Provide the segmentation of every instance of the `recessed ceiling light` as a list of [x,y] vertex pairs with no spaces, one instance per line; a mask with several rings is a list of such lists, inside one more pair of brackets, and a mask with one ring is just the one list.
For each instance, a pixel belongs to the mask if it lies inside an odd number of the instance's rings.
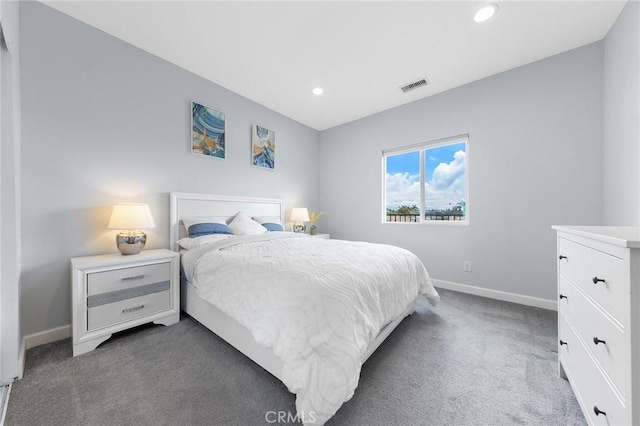
[[318,87],[317,87],[313,89],[312,92],[315,95],[319,95],[323,94],[324,90],[322,88]]
[[498,9],[498,4],[490,4],[478,10],[474,16],[474,22],[479,23],[484,22],[494,16]]

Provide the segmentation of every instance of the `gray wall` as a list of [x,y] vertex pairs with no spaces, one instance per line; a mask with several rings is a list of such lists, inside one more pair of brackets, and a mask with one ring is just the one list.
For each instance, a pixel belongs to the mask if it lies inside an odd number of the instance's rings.
[[604,165],[604,221],[606,225],[621,225],[640,226],[640,1],[629,1],[619,16],[616,22],[605,38],[604,47],[604,147],[603,155]]
[[[554,224],[600,224],[602,220],[602,78],[603,42],[598,42],[431,97],[322,132],[321,137],[321,205],[328,214],[321,219],[320,230],[331,231],[332,237],[394,244],[411,250],[421,258],[434,278],[496,290],[553,300],[556,292],[555,236],[550,227]],[[464,226],[381,224],[382,149],[428,141],[469,132],[468,156],[470,225]],[[465,273],[462,269],[464,260],[473,261],[473,273]]]
[[[20,12],[23,126],[21,175],[22,185],[22,260],[23,334],[29,334],[70,324],[70,257],[115,252],[114,236],[117,232],[106,229],[112,205],[117,202],[149,202],[157,228],[148,232],[147,248],[168,247],[169,191],[179,191],[284,198],[289,207],[298,205],[318,209],[319,134],[315,131],[39,3],[22,2]],[[225,112],[227,121],[227,159],[221,160],[190,154],[190,103],[192,99]],[[250,127],[253,122],[275,129],[277,146],[276,171],[250,166]]]

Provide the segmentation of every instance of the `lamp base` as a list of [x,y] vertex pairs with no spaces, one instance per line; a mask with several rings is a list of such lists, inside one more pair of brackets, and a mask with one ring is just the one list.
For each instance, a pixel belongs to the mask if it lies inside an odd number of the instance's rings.
[[116,236],[116,244],[119,251],[124,255],[128,255],[137,254],[144,248],[146,241],[147,236],[144,232],[140,231],[123,231]]
[[303,222],[295,222],[293,226],[293,232],[298,233],[303,233],[306,231],[306,227]]

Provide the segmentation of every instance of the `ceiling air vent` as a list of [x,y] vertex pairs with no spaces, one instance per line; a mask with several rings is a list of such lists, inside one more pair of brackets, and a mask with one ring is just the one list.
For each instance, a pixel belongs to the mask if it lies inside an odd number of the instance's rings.
[[427,79],[421,79],[421,80],[410,83],[405,85],[401,87],[401,90],[405,93],[419,88],[427,85],[428,83]]

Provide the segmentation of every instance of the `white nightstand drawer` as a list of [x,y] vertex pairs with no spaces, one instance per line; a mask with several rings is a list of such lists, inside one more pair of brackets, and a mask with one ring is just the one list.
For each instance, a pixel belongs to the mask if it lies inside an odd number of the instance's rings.
[[[578,400],[581,404],[584,413],[588,418],[588,423],[596,425],[631,425],[631,419],[630,410],[626,408],[609,385],[599,369],[590,357],[587,351],[568,324],[563,315],[559,315],[559,339],[567,344],[559,345],[559,356],[571,383]],[[595,407],[606,414],[595,415]]]
[[[593,303],[586,298],[570,283],[564,277],[559,276],[559,292],[563,297],[559,302],[560,313],[566,316],[582,339],[587,348],[600,364],[612,380],[620,393],[625,397],[629,397],[629,384],[627,379],[630,369],[630,363],[627,343],[628,337],[624,331],[603,315]],[[605,342],[595,343],[595,338]]]
[[[586,292],[599,304],[623,324],[627,325],[629,317],[628,312],[621,308],[628,306],[630,294],[628,279],[624,272],[624,264],[622,259],[562,238],[558,238],[558,254],[564,257],[558,261],[559,272]],[[600,279],[605,281],[593,282]]]
[[88,274],[87,281],[87,293],[89,296],[103,293],[112,292],[135,287],[147,285],[163,281],[168,281],[171,277],[171,262],[161,263],[135,267],[116,269],[108,271]]
[[89,308],[87,313],[88,319],[88,331],[97,329],[128,321],[171,308],[171,295],[169,290],[153,293],[116,302],[104,304]]

